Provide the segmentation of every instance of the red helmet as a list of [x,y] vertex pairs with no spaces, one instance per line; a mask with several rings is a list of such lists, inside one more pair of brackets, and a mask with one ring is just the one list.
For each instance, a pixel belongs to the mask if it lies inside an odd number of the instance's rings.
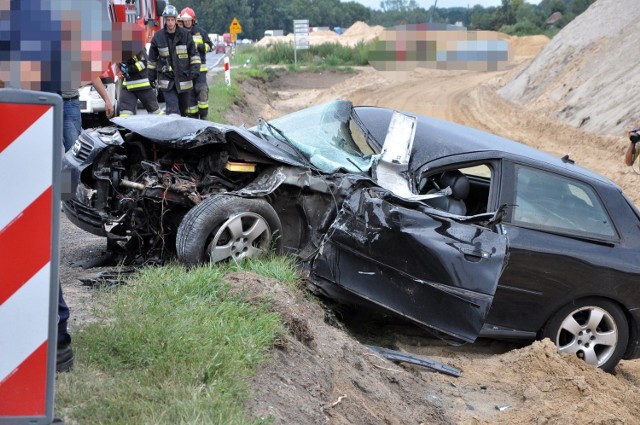
[[191,19],[195,24],[196,20],[196,16],[194,10],[189,7],[185,7],[180,13],[181,14],[177,18],[181,20],[186,19]]

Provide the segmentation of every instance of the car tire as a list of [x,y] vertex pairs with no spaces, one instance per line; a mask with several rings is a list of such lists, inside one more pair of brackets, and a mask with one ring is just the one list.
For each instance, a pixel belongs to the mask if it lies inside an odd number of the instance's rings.
[[198,265],[208,262],[213,263],[229,259],[238,260],[255,257],[270,249],[280,250],[280,235],[282,227],[279,217],[273,208],[266,201],[259,199],[249,199],[233,196],[221,195],[206,199],[189,211],[182,220],[177,231],[176,244],[176,249],[179,260],[183,263],[189,265]]
[[559,352],[573,354],[589,363],[606,371],[611,372],[623,356],[629,340],[629,327],[627,319],[621,308],[613,302],[605,299],[587,298],[568,305],[559,310],[549,321],[542,335],[551,339],[557,347]]

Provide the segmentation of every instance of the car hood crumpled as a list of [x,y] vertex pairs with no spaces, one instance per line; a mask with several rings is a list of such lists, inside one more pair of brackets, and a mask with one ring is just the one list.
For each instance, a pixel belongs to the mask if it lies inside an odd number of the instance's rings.
[[189,149],[213,143],[226,143],[230,140],[246,149],[263,155],[282,163],[295,166],[304,166],[295,150],[283,143],[257,137],[245,128],[226,125],[203,120],[170,115],[138,115],[114,118],[112,122],[119,126],[136,133],[154,142],[170,145],[180,148]]
[[111,121],[118,125],[127,129],[155,142],[165,143],[169,142],[178,146],[189,145],[197,145],[214,142],[224,142],[224,134],[230,130],[230,127],[208,121],[189,118],[179,116],[155,115],[136,115],[134,116],[121,117],[113,118]]

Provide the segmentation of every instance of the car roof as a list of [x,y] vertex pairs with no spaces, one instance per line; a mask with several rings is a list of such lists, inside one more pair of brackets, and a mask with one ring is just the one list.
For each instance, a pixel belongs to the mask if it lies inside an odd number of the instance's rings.
[[[584,177],[609,185],[617,186],[614,182],[596,173],[524,144],[476,129],[444,120],[403,111],[397,111],[417,118],[416,136],[414,140],[412,156],[412,168],[420,168],[429,163],[446,157],[472,153],[491,153],[491,157],[498,158],[509,158],[513,160],[520,160],[533,165],[538,164],[562,169],[569,173],[579,174]],[[361,120],[381,146],[384,142],[391,118],[395,110],[387,108],[371,106],[356,106],[355,110]]]

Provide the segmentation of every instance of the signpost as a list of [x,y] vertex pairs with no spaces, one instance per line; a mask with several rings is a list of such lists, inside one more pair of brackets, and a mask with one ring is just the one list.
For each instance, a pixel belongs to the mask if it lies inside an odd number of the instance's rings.
[[236,43],[236,34],[242,33],[242,28],[238,20],[235,17],[230,25],[229,30],[230,33],[232,38],[232,42]]
[[297,49],[309,49],[309,20],[293,20],[295,48],[294,46],[294,64],[298,65],[297,64]]

